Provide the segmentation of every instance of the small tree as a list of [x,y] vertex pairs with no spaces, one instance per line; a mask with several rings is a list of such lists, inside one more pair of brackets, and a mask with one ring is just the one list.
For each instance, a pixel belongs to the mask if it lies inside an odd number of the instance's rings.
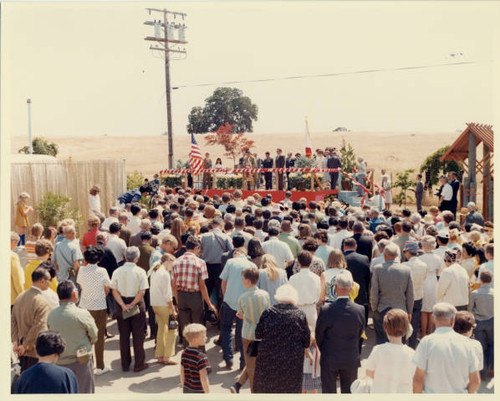
[[225,125],[221,125],[218,130],[209,134],[205,138],[206,144],[210,146],[215,145],[220,145],[224,146],[225,151],[224,155],[233,159],[233,165],[236,165],[236,157],[246,149],[250,149],[254,147],[254,141],[245,138],[243,133],[232,133],[234,126],[225,122]]
[[[56,157],[58,153],[58,146],[55,142],[51,142],[41,137],[35,137],[32,142],[33,154],[39,154],[50,155]],[[25,146],[17,151],[21,153],[29,154],[29,146]]]
[[341,146],[339,150],[340,156],[340,160],[342,164],[342,169],[347,173],[352,173],[356,165],[356,157],[355,152],[351,144],[346,142],[344,137],[342,138],[342,142]]
[[429,171],[431,185],[435,185],[438,184],[440,174],[449,172],[450,171],[455,171],[459,176],[462,168],[457,162],[453,161],[446,161],[442,162],[439,160],[446,152],[450,146],[448,145],[439,149],[435,152],[426,158],[420,167],[420,172]]
[[413,200],[407,195],[407,190],[411,187],[416,185],[416,182],[410,179],[410,174],[414,173],[414,169],[409,169],[400,173],[396,173],[396,180],[393,185],[393,187],[400,188],[400,192],[396,196],[394,199],[396,204],[397,203],[400,207],[403,203],[406,207],[407,201]]
[[72,208],[67,204],[72,200],[68,197],[63,195],[57,195],[51,192],[47,192],[36,206],[36,211],[38,212],[40,221],[44,227],[52,226],[56,226],[58,222],[66,218],[72,218],[75,222],[76,228],[81,224],[82,218],[78,208]]
[[127,190],[130,190],[138,188],[142,186],[144,182],[144,178],[142,174],[136,170],[133,170],[135,171],[131,173],[127,173]]

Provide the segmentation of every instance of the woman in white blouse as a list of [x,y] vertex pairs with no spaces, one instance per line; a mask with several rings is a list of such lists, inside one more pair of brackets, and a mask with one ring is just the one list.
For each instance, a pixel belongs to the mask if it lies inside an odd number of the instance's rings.
[[89,191],[88,201],[89,203],[89,216],[96,216],[103,219],[105,218],[104,214],[101,211],[101,206],[99,192],[100,194],[100,188],[97,186],[93,186]]
[[104,345],[106,329],[107,311],[106,297],[110,290],[111,282],[107,270],[97,265],[104,255],[104,249],[100,246],[90,246],[84,251],[83,255],[87,265],[80,267],[77,277],[77,282],[81,287],[80,301],[79,306],[84,309],[87,309],[94,319],[98,330],[98,338],[95,344],[96,368],[95,374],[100,375],[109,371],[111,369],[105,366],[103,357],[104,353]]
[[383,327],[390,341],[374,347],[366,363],[366,374],[374,380],[371,389],[371,393],[412,393],[412,384],[415,366],[412,362],[414,350],[402,343],[402,337],[406,335],[409,324],[408,315],[406,312],[400,309],[392,309],[384,316]]
[[163,263],[157,262],[152,268],[150,279],[150,299],[151,305],[155,314],[158,327],[155,355],[159,363],[167,365],[174,365],[178,363],[170,358],[175,352],[175,344],[177,329],[169,329],[169,318],[171,314],[175,320],[178,315],[173,305],[172,298],[173,294],[170,273],[171,267],[175,258],[172,254],[164,254],[162,258]]

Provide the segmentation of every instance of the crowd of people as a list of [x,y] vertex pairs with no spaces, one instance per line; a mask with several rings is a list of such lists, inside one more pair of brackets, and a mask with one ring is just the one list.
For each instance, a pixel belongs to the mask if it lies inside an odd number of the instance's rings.
[[[155,339],[155,357],[159,364],[176,365],[184,392],[210,392],[211,363],[206,354],[207,324],[217,329],[216,345],[222,347],[222,357],[227,370],[238,364],[240,373],[229,390],[237,394],[247,383],[252,393],[336,393],[338,380],[341,392],[454,393],[476,393],[481,381],[493,376],[493,222],[483,220],[472,202],[464,219],[457,218],[450,203],[417,212],[383,210],[372,206],[350,207],[339,202],[292,201],[290,191],[280,203],[257,193],[244,199],[240,190],[210,197],[197,190],[159,186],[153,207],[135,201],[110,208],[106,215],[100,211],[97,187],[92,188],[87,232],[78,239],[74,220],[64,219],[54,229],[37,223],[30,226],[28,218],[30,211],[25,194],[19,211],[29,235],[24,242],[16,231],[11,234],[11,311],[13,352],[19,360],[21,374],[12,388],[15,393],[71,392],[90,393],[95,391],[94,377],[110,371],[106,358],[107,324],[114,318],[118,323],[121,371],[146,371],[145,338]],[[359,375],[362,349],[374,331],[376,344]],[[449,201],[449,191],[444,182],[440,202]],[[176,342],[184,347],[180,360],[176,361]],[[369,317],[374,329],[368,330]]]

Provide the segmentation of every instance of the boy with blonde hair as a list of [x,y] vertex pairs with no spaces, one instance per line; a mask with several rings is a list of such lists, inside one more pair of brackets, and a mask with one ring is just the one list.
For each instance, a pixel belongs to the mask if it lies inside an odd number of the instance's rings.
[[204,346],[206,341],[206,327],[197,323],[187,325],[184,329],[183,334],[184,339],[188,342],[188,346],[183,352],[181,358],[181,384],[183,388],[183,393],[210,393],[208,378],[208,374],[209,362],[207,356],[198,347]]

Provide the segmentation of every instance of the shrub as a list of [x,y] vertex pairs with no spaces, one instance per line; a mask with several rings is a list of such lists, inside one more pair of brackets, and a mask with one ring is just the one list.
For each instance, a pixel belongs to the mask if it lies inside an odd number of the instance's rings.
[[416,185],[416,182],[410,179],[410,174],[414,172],[414,169],[409,169],[402,172],[396,174],[396,180],[393,185],[393,187],[401,188],[399,192],[394,199],[395,203],[397,203],[400,207],[402,204],[406,205],[408,201],[413,201],[407,194],[407,190],[411,187]]
[[140,188],[143,184],[144,180],[144,176],[139,172],[135,170],[133,173],[127,173],[127,190],[135,189]]
[[58,222],[66,218],[72,218],[75,222],[75,226],[78,227],[82,221],[82,217],[77,208],[72,208],[67,204],[72,200],[68,197],[63,195],[57,195],[51,192],[47,192],[43,197],[41,201],[37,204],[36,209],[39,215],[39,219],[44,227],[52,226],[56,226]]
[[[35,137],[32,142],[33,154],[43,154],[52,156],[56,157],[58,153],[58,146],[55,142],[50,142],[42,137]],[[17,151],[21,153],[29,154],[29,146],[25,146]]]

